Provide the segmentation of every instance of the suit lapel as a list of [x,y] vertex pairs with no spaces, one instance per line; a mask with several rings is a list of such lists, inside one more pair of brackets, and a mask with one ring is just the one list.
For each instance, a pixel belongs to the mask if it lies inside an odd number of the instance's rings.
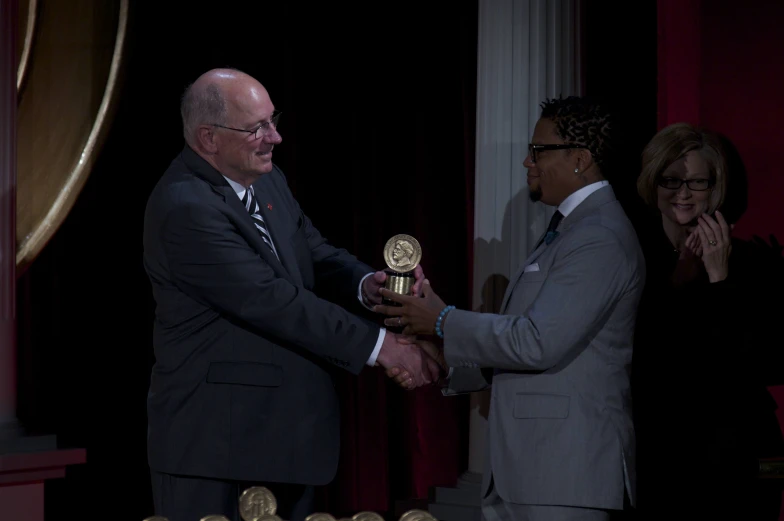
[[[595,191],[582,201],[569,215],[564,218],[559,227],[560,233],[564,234],[572,227],[584,217],[588,215],[600,205],[616,200],[614,192],[610,186],[605,186]],[[536,260],[544,253],[545,249],[550,245],[543,243],[531,253],[512,278],[511,278],[503,299],[500,312],[505,313],[510,298],[518,282],[524,271],[524,268]],[[560,234],[552,241],[554,242],[559,239]],[[543,238],[545,234],[542,235],[537,242]]]
[[290,275],[275,255],[263,240],[260,233],[253,222],[253,220],[235,191],[232,187],[227,184],[224,186],[216,186],[212,188],[223,196],[226,202],[229,206],[239,217],[249,243],[273,269],[280,276],[286,278],[291,279]]
[[282,265],[296,284],[302,285],[303,283],[296,259],[295,253],[282,225],[280,211],[274,211],[275,206],[272,203],[270,192],[265,185],[264,181],[265,175],[253,185],[259,205],[261,214],[269,231],[279,256]]
[[[235,191],[218,171],[186,145],[183,150],[182,157],[186,165],[199,177],[205,180],[216,194],[221,197],[230,208],[234,211],[238,218],[238,225],[244,231],[243,235],[251,245],[279,276],[301,284],[301,278],[298,273],[294,276],[287,270],[263,240],[260,233],[253,222],[252,218]],[[273,232],[273,241],[277,240]],[[276,248],[279,242],[275,242]]]
[[[533,251],[532,251],[526,259],[520,266],[518,270],[509,281],[501,307],[501,313],[504,313],[508,304],[509,299],[524,271],[524,268],[534,261],[544,252],[547,245],[543,242]],[[543,234],[537,241],[537,243],[542,240],[545,234]]]

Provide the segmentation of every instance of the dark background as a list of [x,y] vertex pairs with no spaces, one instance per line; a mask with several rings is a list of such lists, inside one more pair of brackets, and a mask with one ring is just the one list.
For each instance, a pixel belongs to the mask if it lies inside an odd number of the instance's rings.
[[[146,424],[145,402],[152,359],[151,334],[154,305],[141,261],[143,212],[149,192],[183,145],[178,105],[184,87],[209,68],[231,66],[245,71],[262,81],[282,115],[279,128],[284,140],[274,153],[303,209],[327,238],[370,264],[382,267],[382,245],[395,233],[410,233],[423,244],[423,267],[442,299],[459,307],[469,307],[472,269],[474,124],[476,100],[477,1],[449,3],[363,4],[357,6],[300,2],[214,2],[208,10],[193,10],[193,2],[133,3],[123,88],[113,125],[93,171],[69,216],[33,265],[19,278],[18,303],[20,367],[19,417],[32,432],[57,433],[61,445],[87,448],[87,464],[69,469],[67,478],[47,483],[47,520],[55,521],[81,514],[81,519],[139,520],[152,513],[145,442]],[[433,388],[405,394],[388,384],[379,372],[368,371],[339,383],[343,399],[343,452],[337,482],[321,492],[320,501],[335,514],[367,508],[394,511],[394,500],[425,497],[431,485],[451,486],[467,464],[467,400],[441,398]],[[656,1],[638,1],[630,12],[627,2],[586,1],[585,61],[587,94],[603,97],[624,109],[628,143],[615,188],[625,205],[633,210],[640,149],[656,130]],[[619,11],[624,13],[624,23],[612,21]]]

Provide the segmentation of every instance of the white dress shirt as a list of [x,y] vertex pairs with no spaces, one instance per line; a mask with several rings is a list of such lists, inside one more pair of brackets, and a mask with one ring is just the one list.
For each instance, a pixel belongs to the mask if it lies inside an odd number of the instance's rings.
[[[385,337],[386,330],[381,327],[376,344],[369,358],[366,363],[369,366],[375,366],[376,361]],[[230,185],[241,200],[245,197],[246,188],[240,184],[224,176],[223,176]],[[372,311],[372,307],[367,304],[362,296],[362,285],[367,277],[372,275],[373,271],[363,277],[359,284],[358,291],[358,298],[361,304],[366,308]],[[270,235],[276,255],[278,255],[274,245],[275,239]]]
[[609,185],[609,181],[603,180],[588,185],[570,194],[556,209],[563,215],[564,219],[581,203],[590,195],[601,188]]

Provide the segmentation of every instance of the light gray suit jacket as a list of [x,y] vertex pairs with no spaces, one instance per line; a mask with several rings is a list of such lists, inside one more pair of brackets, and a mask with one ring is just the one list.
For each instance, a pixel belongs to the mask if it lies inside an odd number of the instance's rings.
[[482,488],[486,495],[491,476],[500,498],[511,503],[623,509],[625,489],[633,505],[635,500],[635,438],[633,429],[629,378],[636,313],[645,279],[644,259],[633,228],[609,185],[592,193],[560,222],[559,235],[548,245],[542,242],[511,279],[499,315],[453,310],[446,319],[444,344],[447,363],[454,369],[444,395],[480,390],[489,386],[487,367],[492,385],[488,435],[489,463]]

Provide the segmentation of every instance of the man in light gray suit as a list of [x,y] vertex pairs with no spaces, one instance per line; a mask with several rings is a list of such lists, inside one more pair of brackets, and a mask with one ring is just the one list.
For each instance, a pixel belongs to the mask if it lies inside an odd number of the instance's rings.
[[[468,312],[447,307],[425,281],[423,298],[397,296],[382,289],[382,294],[403,306],[376,308],[389,316],[387,325],[405,325],[404,334],[433,335],[441,347],[424,340],[417,341],[449,371],[444,391],[446,395],[482,390],[492,384],[489,424],[489,467],[484,478],[482,512],[486,520],[605,520],[635,500],[635,446],[629,381],[634,325],[645,276],[644,259],[634,230],[602,173],[610,148],[611,122],[605,109],[579,97],[545,101],[525,162],[531,199],[558,207],[547,231],[510,282],[499,314]],[[408,387],[408,373],[393,368],[389,371],[403,387]]]

